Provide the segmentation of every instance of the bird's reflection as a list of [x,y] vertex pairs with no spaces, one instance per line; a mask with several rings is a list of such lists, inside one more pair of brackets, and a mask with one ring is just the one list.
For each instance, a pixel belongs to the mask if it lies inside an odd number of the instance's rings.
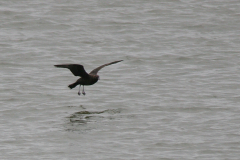
[[83,106],[79,106],[83,109],[84,109],[83,111],[79,111],[74,113],[67,117],[69,120],[70,124],[75,125],[82,125],[86,124],[90,122],[94,122],[100,120],[98,119],[106,118],[111,119],[110,115],[116,114],[121,112],[121,109],[109,109],[101,111],[87,111]]
[[[84,124],[88,122],[86,121],[90,121],[90,118],[95,117],[97,117],[97,115],[105,112],[106,111],[78,111],[80,112],[76,112],[72,114],[68,117],[71,123]],[[102,116],[98,116],[99,118]]]

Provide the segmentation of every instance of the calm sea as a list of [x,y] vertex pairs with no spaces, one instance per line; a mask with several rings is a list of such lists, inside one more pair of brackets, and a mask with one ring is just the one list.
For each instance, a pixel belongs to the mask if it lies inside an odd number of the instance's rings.
[[[189,0],[162,0],[116,1],[108,0],[102,1],[90,0],[86,1],[72,0],[10,0],[6,1],[2,0],[0,4],[0,150],[0,159],[7,160],[17,159],[22,160],[42,159],[117,160],[228,160],[240,160],[240,24],[240,1],[234,0],[213,0],[209,1]],[[94,85],[85,87],[86,96],[77,96],[78,87],[70,90],[67,86],[78,79],[68,69],[56,68],[52,65],[64,63],[75,63],[84,65],[87,72],[101,65],[116,60],[125,60],[119,63],[105,67],[99,72],[100,80]]]

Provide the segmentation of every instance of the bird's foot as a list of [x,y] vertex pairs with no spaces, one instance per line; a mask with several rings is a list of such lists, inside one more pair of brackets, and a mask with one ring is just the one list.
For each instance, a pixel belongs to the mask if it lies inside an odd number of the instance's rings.
[[79,97],[81,94],[79,91],[78,93]]
[[87,94],[83,91],[82,94],[85,95]]

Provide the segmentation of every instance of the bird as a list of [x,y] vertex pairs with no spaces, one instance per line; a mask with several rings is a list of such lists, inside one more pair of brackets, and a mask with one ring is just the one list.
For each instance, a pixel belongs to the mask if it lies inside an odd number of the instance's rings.
[[92,85],[96,83],[100,78],[97,74],[99,70],[106,66],[117,63],[122,61],[124,60],[120,60],[112,62],[111,62],[100,66],[96,68],[89,73],[86,72],[83,65],[79,64],[62,64],[54,65],[55,67],[62,68],[66,68],[70,70],[73,74],[74,76],[78,76],[80,77],[77,81],[73,83],[68,86],[70,89],[74,88],[78,85],[79,85],[79,89],[78,93],[79,97],[81,94],[80,92],[81,88],[81,84],[83,87],[82,94],[84,95],[86,94],[84,90],[84,86],[87,85]]

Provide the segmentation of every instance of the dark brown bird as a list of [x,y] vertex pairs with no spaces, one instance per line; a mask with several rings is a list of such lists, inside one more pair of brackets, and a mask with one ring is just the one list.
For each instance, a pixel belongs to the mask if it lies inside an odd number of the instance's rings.
[[92,85],[96,83],[99,79],[99,76],[97,74],[99,70],[106,66],[117,63],[122,61],[124,60],[118,60],[120,61],[116,61],[102,65],[98,67],[93,70],[88,74],[85,70],[83,66],[84,65],[76,64],[67,64],[53,65],[56,67],[64,68],[68,68],[75,76],[79,76],[82,78],[80,78],[74,83],[69,85],[68,87],[71,89],[77,86],[78,85],[80,85],[78,95],[82,94],[80,93],[81,84],[83,87],[82,93],[84,95],[86,94],[84,90],[84,85]]

